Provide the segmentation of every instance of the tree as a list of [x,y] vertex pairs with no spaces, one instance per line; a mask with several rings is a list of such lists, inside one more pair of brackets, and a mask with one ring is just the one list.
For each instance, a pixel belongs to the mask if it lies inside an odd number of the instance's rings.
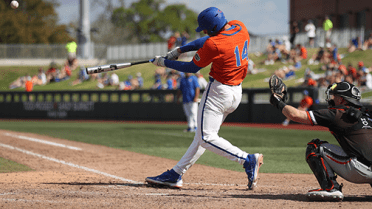
[[192,37],[196,35],[195,29],[197,26],[197,14],[193,11],[189,9],[183,4],[175,4],[166,6],[162,11],[161,9],[165,1],[163,0],[140,0],[137,2],[133,2],[129,8],[120,7],[115,9],[112,14],[111,19],[115,26],[126,29],[127,33],[126,39],[131,42],[137,42],[144,43],[165,41],[165,35],[177,31],[181,32],[186,31]]
[[21,0],[19,8],[15,9],[10,8],[8,1],[0,1],[0,43],[21,43],[25,44],[42,43],[50,44],[61,43],[66,43],[72,39],[66,31],[66,25],[57,25],[58,16],[53,7],[58,6],[55,0]]

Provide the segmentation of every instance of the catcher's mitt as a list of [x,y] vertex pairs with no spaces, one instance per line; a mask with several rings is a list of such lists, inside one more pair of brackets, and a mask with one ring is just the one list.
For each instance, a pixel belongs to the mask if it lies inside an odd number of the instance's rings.
[[276,75],[272,75],[269,80],[269,84],[271,92],[281,98],[283,102],[286,102],[288,99],[287,91],[287,87],[283,81],[278,77]]

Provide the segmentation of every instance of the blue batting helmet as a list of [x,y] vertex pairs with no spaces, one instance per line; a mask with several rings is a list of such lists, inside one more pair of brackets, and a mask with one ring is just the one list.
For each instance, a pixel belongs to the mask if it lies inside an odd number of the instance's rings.
[[227,19],[225,17],[223,12],[217,8],[215,7],[210,7],[202,11],[198,16],[198,22],[199,26],[196,28],[196,32],[200,32],[204,30],[207,30],[208,34],[214,34],[221,30],[226,24],[227,23]]

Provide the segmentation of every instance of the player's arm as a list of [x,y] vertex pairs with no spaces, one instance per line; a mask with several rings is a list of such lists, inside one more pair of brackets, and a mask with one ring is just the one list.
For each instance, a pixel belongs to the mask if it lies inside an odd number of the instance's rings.
[[201,38],[200,38],[186,44],[187,45],[182,46],[179,48],[179,52],[182,53],[186,52],[200,50],[198,49],[202,48],[205,42],[209,37],[210,36],[206,36]]
[[209,37],[210,36],[207,36],[200,38],[191,42],[186,44],[186,45],[180,47],[176,47],[176,48],[168,52],[166,56],[166,59],[171,60],[177,60],[178,58],[181,54],[186,52],[200,50],[198,49],[202,48],[205,42]]
[[285,105],[285,106],[282,111],[283,114],[288,118],[293,121],[304,124],[308,124],[310,125],[312,124],[308,116],[308,115],[307,111],[301,110],[298,109],[290,105]]

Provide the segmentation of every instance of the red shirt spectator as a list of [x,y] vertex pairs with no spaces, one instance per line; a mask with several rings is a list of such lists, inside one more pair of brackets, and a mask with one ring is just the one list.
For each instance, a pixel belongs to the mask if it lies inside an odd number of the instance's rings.
[[168,40],[168,51],[172,50],[173,49],[175,45],[177,40],[175,36],[171,36]]
[[341,64],[340,64],[338,68],[341,72],[343,75],[348,75],[348,72],[345,65]]
[[356,68],[355,68],[350,64],[349,63],[348,70],[348,75],[351,75],[355,81],[356,77],[357,79],[357,72]]
[[317,83],[314,79],[310,78],[309,77],[307,84],[308,86],[312,86],[317,87]]
[[25,84],[26,93],[27,92],[31,92],[33,89],[33,84],[31,80],[27,80]]
[[302,99],[300,103],[300,107],[306,109],[313,105],[313,100],[310,96],[306,95],[305,95],[303,99]]
[[300,56],[304,59],[308,58],[307,57],[307,51],[305,47],[303,46],[301,46],[300,52]]

